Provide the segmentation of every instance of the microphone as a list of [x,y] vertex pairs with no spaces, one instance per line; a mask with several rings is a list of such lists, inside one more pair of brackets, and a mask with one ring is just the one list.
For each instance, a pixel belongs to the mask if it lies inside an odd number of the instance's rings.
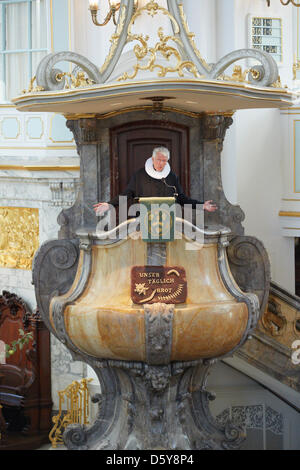
[[177,189],[176,186],[171,186],[166,183],[166,179],[164,178],[162,178],[163,183],[169,188],[172,188],[174,191],[174,196],[177,197],[178,197]]

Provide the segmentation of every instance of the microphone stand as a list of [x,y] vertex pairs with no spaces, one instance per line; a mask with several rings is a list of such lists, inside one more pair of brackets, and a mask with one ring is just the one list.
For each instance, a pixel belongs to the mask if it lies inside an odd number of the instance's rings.
[[174,191],[174,196],[177,197],[178,197],[177,189],[176,186],[171,186],[166,183],[166,179],[164,178],[162,178],[162,182],[167,186],[165,187],[172,188]]

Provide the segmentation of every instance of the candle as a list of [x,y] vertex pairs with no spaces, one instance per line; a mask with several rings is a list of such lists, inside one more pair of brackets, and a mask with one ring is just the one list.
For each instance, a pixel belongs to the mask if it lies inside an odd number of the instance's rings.
[[98,10],[99,8],[99,1],[97,0],[89,0],[90,8],[92,10]]

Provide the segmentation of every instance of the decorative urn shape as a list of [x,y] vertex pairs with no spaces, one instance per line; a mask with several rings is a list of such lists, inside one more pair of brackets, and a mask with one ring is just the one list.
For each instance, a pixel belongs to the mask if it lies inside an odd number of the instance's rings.
[[[139,232],[133,230],[125,239],[117,238],[112,241],[111,232],[103,234],[78,232],[81,242],[80,258],[76,276],[72,287],[65,295],[52,298],[50,306],[50,321],[59,338],[69,345],[71,349],[92,358],[122,361],[133,361],[156,365],[218,358],[230,355],[244,343],[258,320],[259,304],[256,294],[242,292],[234,281],[227,262],[226,249],[231,232],[222,226],[202,231],[203,243],[193,242],[182,233],[171,243],[144,243]],[[176,219],[176,223],[186,227],[187,222]],[[192,227],[195,233],[201,234],[201,230]],[[113,233],[118,233],[119,227]]]

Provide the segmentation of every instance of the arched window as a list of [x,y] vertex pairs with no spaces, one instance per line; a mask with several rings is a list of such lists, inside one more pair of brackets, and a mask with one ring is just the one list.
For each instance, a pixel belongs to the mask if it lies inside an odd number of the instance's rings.
[[28,88],[29,83],[34,74],[38,64],[44,55],[48,53],[47,42],[47,0],[0,0],[0,101],[5,102],[10,101],[12,97],[19,95],[23,89]]

